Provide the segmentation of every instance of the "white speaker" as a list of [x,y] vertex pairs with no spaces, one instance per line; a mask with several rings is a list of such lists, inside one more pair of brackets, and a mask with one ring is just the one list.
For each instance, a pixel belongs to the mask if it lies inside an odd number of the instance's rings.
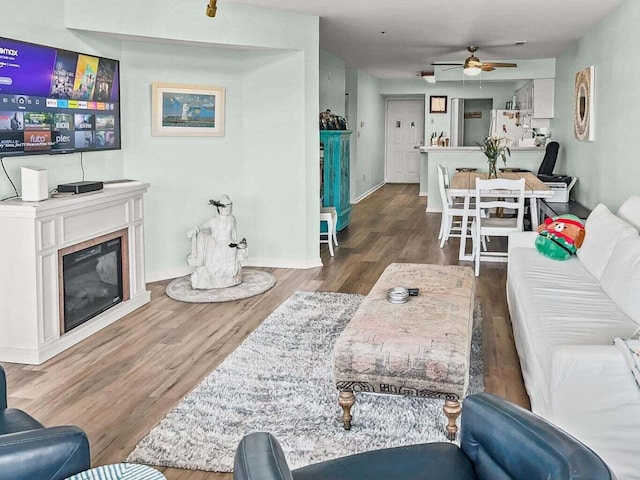
[[21,167],[22,194],[21,197],[23,201],[40,201],[48,199],[48,179],[46,170],[34,167]]

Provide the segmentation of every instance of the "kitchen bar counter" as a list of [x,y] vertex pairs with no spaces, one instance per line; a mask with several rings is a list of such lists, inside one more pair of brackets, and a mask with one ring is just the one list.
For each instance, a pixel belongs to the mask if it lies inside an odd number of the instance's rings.
[[[475,152],[480,151],[479,147],[470,146],[456,147],[436,147],[438,146],[428,147],[424,146],[420,148],[421,153],[436,152]],[[509,147],[511,151],[544,151],[546,147]]]
[[[452,178],[457,168],[464,167],[476,168],[481,172],[488,172],[486,157],[481,151],[479,147],[422,147],[420,163],[420,196],[427,196],[427,212],[442,212],[442,207],[438,190],[436,165],[441,164],[446,165]],[[545,151],[544,147],[524,148],[515,147],[510,148],[511,156],[507,156],[507,167],[528,169],[535,174],[541,164]],[[498,168],[505,167],[500,158],[497,163]]]

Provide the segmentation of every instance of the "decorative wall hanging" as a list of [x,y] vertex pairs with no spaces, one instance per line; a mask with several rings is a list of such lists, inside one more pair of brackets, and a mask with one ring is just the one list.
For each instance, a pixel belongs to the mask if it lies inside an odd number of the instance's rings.
[[152,82],[152,136],[224,136],[225,88],[217,86],[205,86]]
[[576,74],[574,96],[574,132],[576,139],[584,141],[594,141],[594,87],[595,67],[591,66],[582,70]]
[[430,113],[447,113],[447,96],[430,96]]

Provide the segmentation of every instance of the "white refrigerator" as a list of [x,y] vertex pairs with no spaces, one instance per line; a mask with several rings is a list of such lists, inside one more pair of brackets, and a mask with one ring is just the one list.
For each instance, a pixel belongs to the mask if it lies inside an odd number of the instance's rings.
[[511,140],[511,146],[518,146],[518,141],[526,130],[522,124],[523,119],[520,110],[491,110],[491,119],[489,135],[507,138]]

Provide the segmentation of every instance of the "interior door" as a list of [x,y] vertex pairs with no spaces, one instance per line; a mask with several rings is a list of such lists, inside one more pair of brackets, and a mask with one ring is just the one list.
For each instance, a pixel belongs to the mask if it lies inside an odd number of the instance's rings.
[[420,146],[424,144],[424,100],[387,100],[386,142],[385,171],[385,182],[390,183],[420,183]]

